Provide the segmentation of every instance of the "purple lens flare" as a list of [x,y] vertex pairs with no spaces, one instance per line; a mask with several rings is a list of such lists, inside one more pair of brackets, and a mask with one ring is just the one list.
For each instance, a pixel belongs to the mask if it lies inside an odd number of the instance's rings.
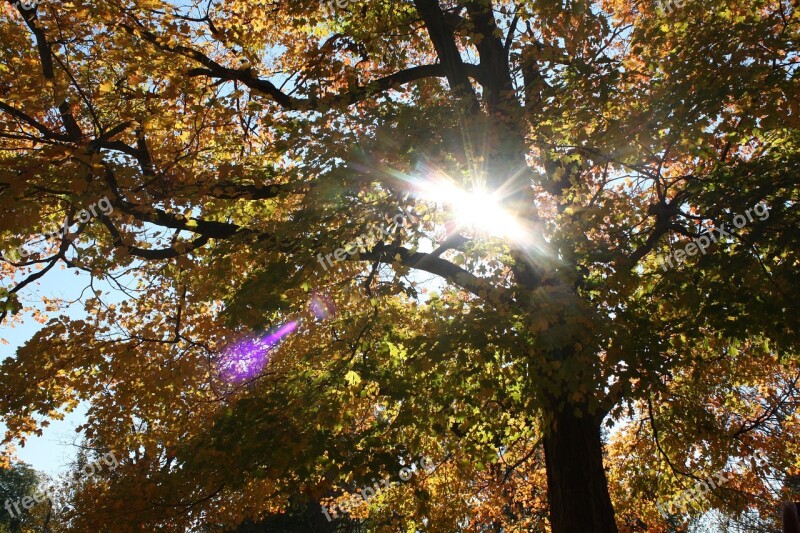
[[224,355],[222,365],[223,371],[229,378],[237,381],[252,378],[261,372],[269,360],[269,354],[273,347],[298,327],[300,320],[294,320],[282,326],[273,332],[254,337],[248,337],[238,342],[229,348]]
[[335,312],[335,306],[331,298],[324,294],[314,294],[309,303],[310,310],[314,315],[318,321],[322,321],[333,315]]

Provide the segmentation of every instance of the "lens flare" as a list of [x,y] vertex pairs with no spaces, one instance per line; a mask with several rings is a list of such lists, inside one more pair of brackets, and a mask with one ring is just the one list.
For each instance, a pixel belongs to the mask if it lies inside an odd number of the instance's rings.
[[318,321],[322,321],[333,315],[335,311],[335,307],[332,300],[326,295],[315,294],[311,299],[309,303],[309,308]]
[[526,181],[520,178],[523,169],[512,175],[501,185],[495,189],[488,189],[483,178],[473,179],[470,187],[466,188],[442,171],[430,165],[421,162],[413,175],[391,169],[384,170],[387,174],[407,188],[412,195],[421,200],[446,206],[450,212],[457,231],[468,231],[476,236],[481,235],[503,238],[525,247],[532,245],[536,233],[532,225],[523,221],[508,204],[508,200],[524,190]]
[[256,337],[250,337],[238,342],[228,349],[223,359],[223,371],[230,378],[237,381],[252,378],[262,371],[268,361],[271,349],[299,326],[299,319],[288,323],[273,332]]
[[517,242],[524,242],[529,234],[520,222],[503,204],[503,196],[497,192],[490,192],[480,185],[470,190],[465,190],[451,180],[443,177],[438,177],[419,181],[416,185],[419,196],[423,199],[449,206],[453,214],[457,228],[464,229],[494,237],[504,238]]

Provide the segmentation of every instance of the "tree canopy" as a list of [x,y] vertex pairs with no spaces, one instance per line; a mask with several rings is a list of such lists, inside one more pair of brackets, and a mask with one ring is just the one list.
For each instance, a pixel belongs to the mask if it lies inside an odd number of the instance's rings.
[[[598,531],[675,531],[717,516],[726,528],[774,529],[780,500],[798,498],[800,331],[800,144],[797,4],[786,0],[687,0],[668,9],[651,0],[356,0],[329,4],[315,0],[47,0],[26,4],[6,0],[0,9],[0,320],[7,327],[38,319],[44,327],[0,365],[0,406],[8,443],[21,442],[84,401],[90,407],[80,433],[88,449],[120,457],[120,465],[77,487],[57,527],[67,531]],[[57,268],[72,269],[88,282],[78,303],[40,297],[35,287]],[[400,470],[425,455],[435,466],[403,481]],[[394,483],[367,502],[354,496],[388,477]],[[725,483],[686,495],[721,472]],[[320,506],[349,509],[328,522]],[[82,306],[84,318],[66,316],[66,305]],[[689,506],[664,506],[685,496]]]
[[[35,501],[38,486],[44,479],[32,468],[28,464],[21,463],[0,468],[0,497],[3,507],[0,511],[0,532],[7,533],[20,533],[24,531],[33,531],[37,525],[48,523],[51,517],[50,507],[47,501]],[[26,502],[29,508],[24,507]],[[41,494],[37,496],[42,500]]]

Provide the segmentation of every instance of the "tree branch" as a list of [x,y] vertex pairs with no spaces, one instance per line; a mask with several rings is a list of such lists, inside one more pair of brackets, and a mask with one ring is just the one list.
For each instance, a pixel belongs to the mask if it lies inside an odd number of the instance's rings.
[[466,100],[470,111],[477,112],[479,108],[477,96],[470,82],[465,65],[462,60],[455,38],[454,32],[447,23],[437,0],[414,0],[414,4],[424,23],[439,58],[445,69],[445,74],[452,89],[458,98]]
[[[270,98],[286,110],[314,110],[339,105],[352,105],[374,95],[411,82],[433,77],[445,77],[447,70],[443,64],[436,64],[415,66],[372,81],[363,86],[358,86],[331,96],[325,96],[318,98],[301,98],[293,97],[283,92],[270,81],[260,78],[250,69],[234,69],[221,65],[201,52],[192,48],[180,45],[168,46],[159,41],[157,36],[149,31],[124,24],[121,26],[131,33],[138,35],[161,50],[177,54],[200,63],[202,67],[191,69],[187,72],[188,76],[205,76],[224,81],[238,81],[249,88]],[[461,64],[466,77],[467,71],[479,81],[483,78],[478,66]],[[466,78],[468,86],[470,80]]]
[[495,287],[485,280],[480,278],[456,265],[446,260],[424,253],[414,252],[404,247],[399,246],[395,247],[378,246],[372,251],[359,254],[359,260],[365,260],[376,261],[389,264],[398,263],[404,266],[436,275],[455,285],[459,286],[482,299],[492,303],[498,303],[511,300],[508,293],[505,289]]

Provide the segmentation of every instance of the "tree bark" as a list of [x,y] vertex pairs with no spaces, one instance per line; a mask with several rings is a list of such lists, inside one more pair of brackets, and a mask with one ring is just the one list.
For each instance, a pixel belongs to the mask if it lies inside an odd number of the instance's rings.
[[565,409],[552,414],[553,424],[550,431],[544,438],[544,445],[552,533],[618,533],[603,464],[603,448],[601,439],[600,424],[582,408],[583,416],[577,416],[574,404],[567,403]]

